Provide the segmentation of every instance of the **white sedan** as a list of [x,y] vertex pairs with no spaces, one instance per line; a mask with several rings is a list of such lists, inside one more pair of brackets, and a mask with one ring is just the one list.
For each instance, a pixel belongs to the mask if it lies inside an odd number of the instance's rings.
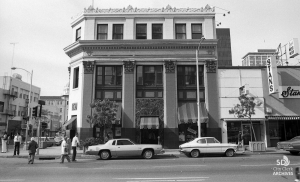
[[235,156],[234,155],[237,150],[237,145],[235,144],[221,143],[216,139],[213,137],[199,137],[201,138],[196,138],[193,140],[189,142],[183,144],[179,146],[180,150],[180,152],[185,154],[186,156],[190,156],[194,158],[196,158],[200,156],[200,152],[202,154],[208,154],[206,153],[213,154],[224,154],[229,157]]
[[99,155],[101,159],[106,160],[112,158],[110,157],[129,156],[141,156],[146,159],[151,159],[154,155],[164,153],[164,148],[163,150],[162,145],[152,144],[136,144],[130,140],[126,139],[122,138],[124,139],[114,139],[110,140],[104,144],[95,145],[93,146],[89,146],[87,151],[86,152],[87,155]]

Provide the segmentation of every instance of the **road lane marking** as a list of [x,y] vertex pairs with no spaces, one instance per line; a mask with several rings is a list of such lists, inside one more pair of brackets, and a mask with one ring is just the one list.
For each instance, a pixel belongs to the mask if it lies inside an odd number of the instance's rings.
[[[258,165],[240,165],[246,167],[251,167],[264,166],[276,166],[276,164],[262,164]],[[289,166],[292,165],[300,165],[300,163],[296,164],[289,164]]]
[[194,179],[196,180],[190,179],[192,180],[149,180],[135,181],[125,181],[128,182],[189,182],[193,181],[194,182],[198,182],[206,180],[207,179]]
[[174,165],[170,166],[153,166],[153,168],[158,168],[163,167],[161,168],[168,167],[199,167],[208,166],[206,165]]
[[4,182],[17,181],[24,181],[26,179],[0,179],[0,182]]
[[[69,168],[67,167],[59,167],[45,166],[40,166],[38,168]],[[35,166],[29,167],[30,166],[26,167],[20,167],[18,168],[29,169],[36,168]]]
[[114,178],[112,179],[123,180],[183,180],[194,179],[192,180],[197,179],[207,179],[210,177],[168,177],[164,178]]

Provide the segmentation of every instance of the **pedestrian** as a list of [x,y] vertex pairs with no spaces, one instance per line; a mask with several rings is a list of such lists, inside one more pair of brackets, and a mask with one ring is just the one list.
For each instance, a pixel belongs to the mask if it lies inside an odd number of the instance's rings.
[[243,147],[243,138],[242,131],[239,131],[238,138],[238,147]]
[[33,164],[34,162],[34,160],[37,147],[38,149],[38,145],[37,143],[34,139],[34,137],[31,137],[31,141],[29,142],[28,149],[29,155],[28,160],[28,164],[31,164],[29,163]]
[[20,152],[20,145],[22,141],[22,137],[21,137],[19,132],[15,135],[14,140],[14,157],[17,153],[18,156]]
[[65,137],[63,137],[63,140],[61,146],[61,162],[59,163],[64,163],[64,158],[65,158],[69,161],[67,162],[71,162],[70,159],[69,154],[68,156],[68,151],[69,151],[67,142]]
[[77,146],[79,146],[79,144],[78,133],[76,133],[72,140],[72,161],[76,161],[76,157],[77,151],[76,152]]
[[6,145],[7,143],[7,152],[9,152],[9,148],[10,140],[10,135],[8,135]]
[[0,153],[4,153],[8,152],[7,149],[7,140],[8,138],[6,130],[1,138],[2,146],[2,152]]

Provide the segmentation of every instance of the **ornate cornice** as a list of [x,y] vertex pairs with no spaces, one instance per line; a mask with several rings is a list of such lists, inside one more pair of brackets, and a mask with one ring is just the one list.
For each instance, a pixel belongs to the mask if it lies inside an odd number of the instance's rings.
[[84,73],[85,74],[92,74],[94,70],[94,61],[83,61]]
[[217,61],[213,60],[206,60],[206,67],[207,73],[216,73],[217,67]]
[[128,73],[134,73],[135,62],[133,61],[123,61],[125,74]]
[[166,8],[133,8],[130,4],[126,9],[125,7],[122,9],[111,9],[113,8],[106,9],[102,9],[96,8],[96,9],[92,6],[87,7],[89,8],[84,8],[84,12],[85,14],[90,13],[106,14],[123,13],[172,13],[213,13],[215,12],[215,8],[208,5],[205,6],[205,8],[201,7],[202,8],[177,8],[175,7],[173,8],[169,5],[166,6]]
[[164,66],[165,64],[165,73],[175,73],[175,62],[173,61],[167,60],[169,61],[165,61]]

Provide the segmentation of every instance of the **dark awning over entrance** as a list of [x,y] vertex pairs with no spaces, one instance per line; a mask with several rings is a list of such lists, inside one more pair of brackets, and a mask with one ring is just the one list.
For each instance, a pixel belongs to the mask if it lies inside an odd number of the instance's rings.
[[75,116],[73,117],[64,124],[63,126],[66,127],[72,123],[73,121],[77,119],[77,116]]
[[[192,102],[188,103],[179,103],[178,112],[178,118],[181,124],[182,123],[196,123],[198,119],[197,104],[198,103]],[[203,103],[200,103],[200,122],[203,123],[207,123],[208,119],[208,116],[206,108],[205,103],[201,102]]]
[[158,117],[141,117],[140,128],[141,129],[159,129],[159,121]]

